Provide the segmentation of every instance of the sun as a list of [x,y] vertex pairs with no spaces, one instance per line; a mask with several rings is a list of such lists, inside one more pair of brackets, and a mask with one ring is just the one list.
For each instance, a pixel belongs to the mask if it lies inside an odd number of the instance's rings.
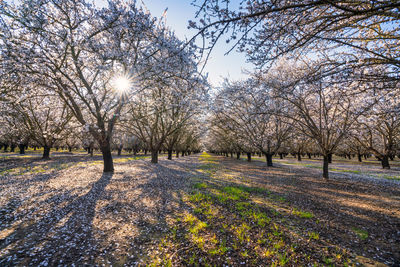
[[131,88],[132,84],[132,83],[128,77],[124,76],[118,76],[113,79],[113,86],[118,93],[122,94],[126,92]]

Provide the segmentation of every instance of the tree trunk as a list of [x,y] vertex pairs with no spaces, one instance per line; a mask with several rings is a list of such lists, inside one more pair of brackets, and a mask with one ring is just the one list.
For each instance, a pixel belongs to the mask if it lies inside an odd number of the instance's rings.
[[20,144],[18,145],[19,149],[19,154],[25,154],[25,144]]
[[311,154],[312,153],[307,153],[309,159],[312,159]]
[[324,177],[327,181],[329,178],[329,169],[328,171],[329,163],[329,156],[323,156],[323,179]]
[[[89,147],[89,152],[91,157],[93,157],[94,152],[94,148],[93,147]],[[110,152],[111,154],[111,149]]]
[[283,159],[283,153],[279,153],[280,160],[281,159]]
[[332,153],[329,153],[328,156],[328,163],[332,163]]
[[144,154],[146,157],[147,153],[147,149],[144,150]]
[[268,167],[272,167],[273,165],[272,158],[272,154],[266,153],[265,154],[267,165]]
[[50,157],[50,147],[46,146],[44,146],[43,149],[44,149],[43,152],[42,159],[49,159]]
[[176,154],[176,158],[179,158],[179,151],[177,149]]
[[152,150],[151,155],[151,163],[158,163],[158,149],[154,149],[156,150]]
[[250,162],[251,160],[251,153],[249,152],[247,152],[247,161]]
[[122,148],[118,148],[118,156],[121,156]]
[[4,149],[3,152],[7,152],[8,145],[4,145]]
[[394,159],[394,155],[389,155],[390,160],[393,161]]
[[72,147],[70,146],[68,146],[68,150],[71,154],[72,150]]
[[382,157],[381,160],[382,168],[385,169],[390,169],[389,159],[390,158],[386,155]]
[[302,161],[301,155],[300,151],[298,154],[297,152],[297,159],[298,161]]
[[16,145],[12,144],[11,144],[10,148],[11,148],[10,152],[15,152],[15,149]]
[[[110,145],[111,144],[107,143],[101,146],[101,150],[103,158],[104,168],[103,167],[103,172],[113,172],[114,170],[113,162]],[[93,155],[93,148],[91,148],[92,153]]]
[[361,162],[362,162],[362,158],[361,154],[357,154],[358,158],[358,161]]
[[170,150],[168,150],[168,160],[172,160],[172,153],[173,153],[172,149]]
[[183,150],[181,153],[182,158],[183,157],[185,156],[185,152]]
[[242,153],[238,152],[237,151],[236,156],[237,160],[240,160],[240,154]]

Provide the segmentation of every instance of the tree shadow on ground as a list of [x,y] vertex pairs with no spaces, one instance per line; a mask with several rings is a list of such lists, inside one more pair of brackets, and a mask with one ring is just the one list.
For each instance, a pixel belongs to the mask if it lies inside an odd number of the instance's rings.
[[97,201],[102,198],[105,188],[109,183],[113,174],[103,174],[100,179],[95,182],[87,193],[80,196],[68,195],[68,190],[62,197],[58,195],[60,199],[67,200],[54,208],[37,221],[23,221],[18,225],[5,237],[0,240],[0,249],[1,253],[0,264],[4,266],[13,265],[17,263],[21,265],[52,265],[76,263],[85,260],[91,261],[87,257],[95,247],[92,236],[92,224],[95,213],[95,209]]
[[[49,188],[49,183],[57,183],[65,173],[61,171],[47,180],[39,175],[34,176],[28,182],[18,183],[18,190],[33,191],[32,183],[39,182],[36,187],[45,189],[43,193],[35,191],[30,194],[30,198],[38,198],[37,206],[49,206],[49,211],[38,213],[37,208],[27,207],[27,199],[19,201],[17,206],[12,200],[3,208],[9,212],[18,213],[10,221],[0,234],[0,265],[34,265],[87,264],[91,265],[131,263],[142,259],[146,253],[146,248],[150,241],[155,242],[169,231],[168,218],[176,209],[180,209],[180,196],[178,191],[185,185],[184,179],[188,177],[188,172],[174,162],[165,161],[166,167],[163,163],[156,165],[142,161],[130,161],[117,164],[115,175],[103,174],[97,182],[92,178],[82,185],[66,184],[67,188],[59,189]],[[98,174],[100,166],[93,166],[91,170]],[[79,175],[79,171],[71,168],[72,176]],[[22,216],[27,212],[31,216]],[[22,209],[16,210],[22,204]],[[82,190],[87,192],[82,195]]]

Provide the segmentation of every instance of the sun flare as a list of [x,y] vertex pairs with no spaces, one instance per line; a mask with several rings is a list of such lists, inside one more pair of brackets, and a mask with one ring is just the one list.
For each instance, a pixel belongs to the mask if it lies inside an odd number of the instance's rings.
[[130,88],[132,84],[129,78],[125,76],[119,76],[115,78],[113,82],[115,90],[120,93],[124,93]]

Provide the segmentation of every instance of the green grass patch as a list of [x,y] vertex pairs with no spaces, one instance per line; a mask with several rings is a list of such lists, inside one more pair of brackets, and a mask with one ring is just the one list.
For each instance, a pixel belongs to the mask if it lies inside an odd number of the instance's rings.
[[368,232],[365,230],[353,227],[352,229],[355,234],[362,240],[366,240],[368,237]]
[[313,213],[309,212],[306,212],[298,210],[295,207],[292,212],[292,214],[297,216],[301,218],[304,218],[309,219],[314,217]]

